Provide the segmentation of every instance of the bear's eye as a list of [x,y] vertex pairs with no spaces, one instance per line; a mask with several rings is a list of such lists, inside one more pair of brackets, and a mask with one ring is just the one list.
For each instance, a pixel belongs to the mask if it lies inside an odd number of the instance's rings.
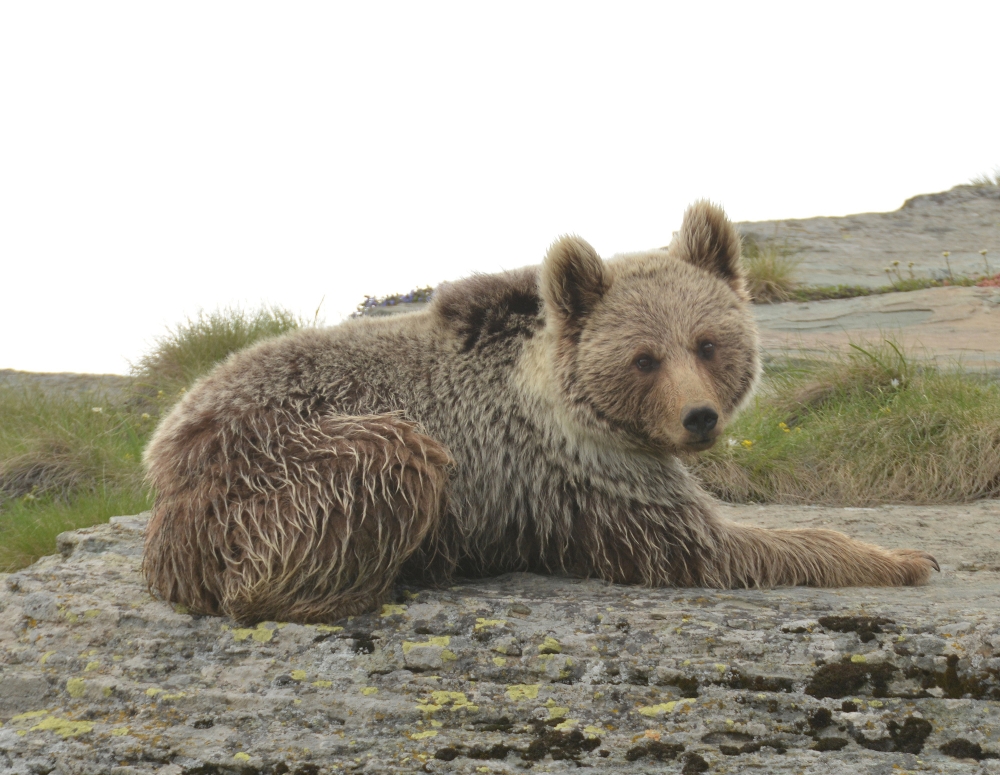
[[698,353],[701,358],[705,360],[710,360],[714,357],[715,351],[715,345],[710,341],[702,341],[698,347]]
[[658,361],[650,355],[641,355],[635,359],[634,364],[639,371],[646,373],[653,371],[658,364]]

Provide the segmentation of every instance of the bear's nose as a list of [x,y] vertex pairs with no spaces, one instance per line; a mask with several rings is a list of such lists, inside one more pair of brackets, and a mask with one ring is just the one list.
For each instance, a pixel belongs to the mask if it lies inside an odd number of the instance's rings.
[[690,432],[698,436],[705,436],[715,427],[718,420],[718,415],[716,411],[710,407],[698,407],[687,412],[682,421],[683,426]]

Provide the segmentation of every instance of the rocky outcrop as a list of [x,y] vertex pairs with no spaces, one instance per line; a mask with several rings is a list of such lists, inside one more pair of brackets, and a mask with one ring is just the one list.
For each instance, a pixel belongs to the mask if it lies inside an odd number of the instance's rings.
[[725,507],[731,517],[769,526],[829,526],[891,546],[915,546],[935,552],[943,568],[928,587],[908,589],[653,590],[526,574],[459,583],[447,589],[402,588],[380,611],[319,627],[273,622],[246,629],[222,618],[194,616],[150,598],[139,574],[143,517],[128,517],[59,537],[60,554],[0,580],[0,773],[237,773],[554,772],[585,766],[596,772],[743,772],[760,769],[776,773],[1000,772],[1000,556],[996,534],[1000,505],[992,502],[957,507],[854,509]]
[[[990,275],[1000,271],[1000,186],[958,186],[946,192],[915,196],[894,212],[739,223],[735,225],[744,237],[765,244],[773,244],[790,252],[799,263],[797,274],[800,281],[810,285],[852,285],[877,286],[890,284],[884,269],[896,263],[900,276],[908,278],[911,266],[915,276],[941,279],[962,275],[972,277],[984,274],[989,266]],[[987,250],[986,259],[979,253]]]

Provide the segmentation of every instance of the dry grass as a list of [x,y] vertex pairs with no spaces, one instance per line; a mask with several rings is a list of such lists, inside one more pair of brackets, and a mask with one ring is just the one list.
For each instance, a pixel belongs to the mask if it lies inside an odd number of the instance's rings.
[[771,243],[761,244],[753,240],[746,240],[743,246],[742,257],[749,291],[754,301],[760,303],[780,302],[789,300],[797,286],[793,278],[796,268],[800,262],[789,255],[787,250]]
[[970,180],[971,185],[979,187],[1000,187],[1000,167],[996,167],[992,173],[985,173],[975,177]]
[[225,358],[257,341],[282,334],[308,324],[286,310],[272,307],[249,311],[232,308],[201,314],[169,330],[167,334],[158,339],[154,348],[131,366],[137,389],[144,392],[159,391],[172,398]]
[[885,503],[939,504],[963,502],[1000,495],[1000,386],[977,375],[956,371],[916,368],[893,342],[884,342],[873,346],[857,345],[850,354],[776,377],[729,430],[730,440],[697,461],[693,468],[709,489],[725,500],[736,502],[769,502],[864,506]]

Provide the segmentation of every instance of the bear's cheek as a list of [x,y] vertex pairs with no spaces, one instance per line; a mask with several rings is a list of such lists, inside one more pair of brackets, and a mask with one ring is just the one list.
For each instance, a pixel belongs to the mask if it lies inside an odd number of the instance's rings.
[[757,377],[758,365],[755,351],[749,348],[757,344],[751,341],[748,348],[744,350],[729,349],[718,362],[711,365],[716,391],[722,406],[721,414],[731,417],[752,390]]

